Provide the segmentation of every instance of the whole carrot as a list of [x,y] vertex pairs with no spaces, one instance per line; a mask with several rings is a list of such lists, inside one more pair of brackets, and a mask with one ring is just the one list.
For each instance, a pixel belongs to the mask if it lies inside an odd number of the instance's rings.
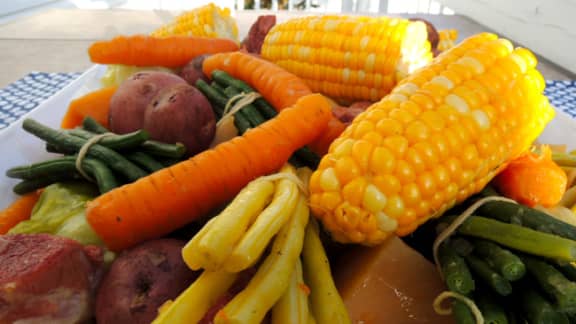
[[309,87],[302,79],[273,63],[248,53],[240,52],[230,52],[211,55],[204,60],[202,68],[205,75],[210,76],[214,70],[221,70],[226,72],[236,78],[245,81],[253,87],[278,111],[291,106],[301,97],[312,93]]
[[40,196],[42,190],[38,190],[21,196],[5,209],[0,212],[0,235],[6,234],[10,229],[22,221],[29,219],[32,211]]
[[567,174],[552,160],[550,147],[546,146],[542,146],[541,153],[535,153],[529,152],[512,161],[494,180],[494,184],[499,191],[504,195],[528,206],[532,207],[539,204],[545,207],[551,207],[556,205],[560,201],[566,190],[567,182]]
[[84,118],[89,116],[95,119],[99,123],[105,127],[108,127],[108,121],[110,101],[117,89],[117,86],[111,86],[96,90],[73,100],[70,103],[67,111],[61,122],[61,128],[67,129],[71,129],[82,125]]
[[[236,78],[245,81],[257,90],[278,111],[291,106],[301,97],[306,95],[312,93],[309,87],[304,80],[273,63],[253,55],[242,52],[231,52],[227,53],[220,53],[212,55],[206,58],[203,63],[203,72],[209,77],[214,70],[222,70]],[[333,117],[322,137],[312,142],[310,146],[314,152],[320,155],[324,155],[328,150],[330,143],[340,135],[346,127],[342,122],[335,117]]]
[[192,36],[173,36],[160,38],[156,37],[141,35],[133,36],[119,36],[107,41],[98,41],[92,44],[88,50],[91,61],[96,63],[105,64],[120,64],[138,66],[150,66],[179,67],[184,65],[194,58],[200,55],[231,51],[235,51],[239,48],[237,43],[229,39],[219,38],[208,38]]
[[159,237],[199,218],[215,207],[231,199],[252,180],[260,176],[276,171],[286,162],[294,151],[307,144],[323,132],[331,117],[331,109],[328,100],[319,94],[311,94],[301,98],[290,108],[284,110],[274,118],[248,131],[244,134],[184,161],[154,173],[135,182],[116,189],[100,196],[88,204],[87,220],[109,248],[115,251],[124,249],[145,240]]

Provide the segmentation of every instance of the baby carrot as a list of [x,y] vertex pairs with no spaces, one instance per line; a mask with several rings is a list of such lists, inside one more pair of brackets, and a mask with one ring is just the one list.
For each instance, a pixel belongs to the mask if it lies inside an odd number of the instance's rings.
[[[273,63],[247,53],[239,52],[231,52],[227,53],[220,53],[212,55],[206,58],[203,63],[203,70],[206,75],[210,76],[214,70],[221,70],[226,72],[235,78],[245,81],[254,88],[278,111],[291,106],[301,97],[312,92],[304,80]],[[327,153],[330,143],[341,134],[346,127],[340,120],[333,116],[325,130],[318,138],[311,142],[309,146],[314,152],[322,156]]]
[[240,136],[201,153],[187,160],[161,170],[130,184],[105,193],[89,203],[87,210],[87,220],[111,250],[117,251],[127,248],[145,240],[160,237],[188,223],[195,221],[217,206],[231,199],[252,180],[260,176],[276,171],[286,162],[294,151],[307,144],[323,132],[331,117],[331,107],[327,99],[318,94],[311,94],[301,98],[290,108],[284,110],[274,118]]
[[0,235],[6,234],[10,229],[22,221],[29,219],[31,215],[32,211],[40,196],[42,190],[37,190],[24,195],[23,195],[16,200],[4,210],[0,211]]
[[137,35],[133,36],[119,36],[107,41],[98,41],[92,44],[88,50],[91,61],[96,63],[105,64],[120,64],[136,66],[150,66],[179,67],[184,65],[194,58],[203,54],[208,54],[238,50],[238,44],[232,40],[221,38],[208,38],[192,36],[172,36],[160,38],[142,35]]
[[89,116],[95,119],[95,120],[106,128],[108,124],[108,120],[110,101],[117,89],[117,86],[111,86],[96,90],[73,100],[69,104],[68,109],[61,123],[61,128],[67,129],[71,129],[81,125],[85,117]]
[[550,147],[543,145],[540,153],[534,153],[530,152],[512,161],[494,180],[494,184],[499,191],[504,195],[521,203],[531,207],[539,204],[545,207],[551,207],[556,205],[560,201],[566,190],[567,182],[567,174],[552,160]]

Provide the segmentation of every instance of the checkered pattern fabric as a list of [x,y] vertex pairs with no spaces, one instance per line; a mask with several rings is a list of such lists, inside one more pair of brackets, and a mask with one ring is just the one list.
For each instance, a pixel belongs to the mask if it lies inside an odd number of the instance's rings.
[[576,118],[576,80],[546,80],[546,86],[545,93],[548,97],[552,105],[570,115],[571,117]]
[[0,129],[3,129],[18,119],[23,115],[36,107],[43,101],[47,99],[61,89],[80,75],[82,73],[56,73],[34,72],[0,90]]

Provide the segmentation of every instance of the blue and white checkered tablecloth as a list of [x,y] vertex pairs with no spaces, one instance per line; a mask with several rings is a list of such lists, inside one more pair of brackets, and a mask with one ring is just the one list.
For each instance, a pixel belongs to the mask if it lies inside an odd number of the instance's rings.
[[[82,73],[56,73],[32,72],[23,78],[0,90],[0,129],[3,129],[15,121],[27,112],[35,108],[42,102],[79,76]],[[565,81],[555,80],[547,80],[545,93],[555,107],[565,112],[572,117],[576,119],[576,80]]]

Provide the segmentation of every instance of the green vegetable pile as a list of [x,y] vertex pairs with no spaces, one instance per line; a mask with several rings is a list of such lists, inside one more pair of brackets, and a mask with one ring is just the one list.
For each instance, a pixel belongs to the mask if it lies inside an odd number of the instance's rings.
[[[438,255],[439,264],[445,283],[450,291],[465,296],[474,301],[486,323],[568,323],[576,321],[576,268],[573,263],[576,259],[576,227],[558,220],[544,213],[526,206],[504,201],[488,201],[480,207],[456,229],[456,233],[439,246]],[[473,312],[462,300],[456,299],[452,304],[452,313],[458,323],[477,323]],[[446,228],[456,218],[452,214],[439,219],[437,229]]]
[[[200,78],[195,84],[196,88],[201,91],[210,102],[213,108],[217,120],[222,119],[229,101],[234,97],[243,94],[255,93],[255,90],[242,80],[236,79],[225,72],[220,70],[214,70],[211,75],[213,81],[209,85]],[[263,98],[259,97],[250,104],[246,105],[233,114],[234,118],[234,124],[241,135],[249,129],[256,127],[277,115],[276,109]],[[297,167],[306,166],[316,169],[320,160],[319,156],[306,147],[302,147],[294,153],[290,160],[291,164]]]
[[[32,119],[25,119],[23,123],[24,130],[46,141],[46,148],[48,152],[65,154],[65,156],[28,165],[14,167],[6,171],[7,177],[22,179],[12,190],[18,194],[24,194],[57,182],[82,179],[88,179],[97,183],[100,193],[105,193],[125,183],[131,182],[179,161],[184,157],[185,147],[181,144],[168,144],[150,140],[147,132],[142,130],[120,135],[111,133],[92,118],[88,117],[83,122],[83,127],[69,130],[57,130],[46,126]],[[88,146],[84,157],[81,161],[81,168],[86,175],[82,174],[76,166],[79,153],[86,143],[96,136],[107,133],[98,142]]]

